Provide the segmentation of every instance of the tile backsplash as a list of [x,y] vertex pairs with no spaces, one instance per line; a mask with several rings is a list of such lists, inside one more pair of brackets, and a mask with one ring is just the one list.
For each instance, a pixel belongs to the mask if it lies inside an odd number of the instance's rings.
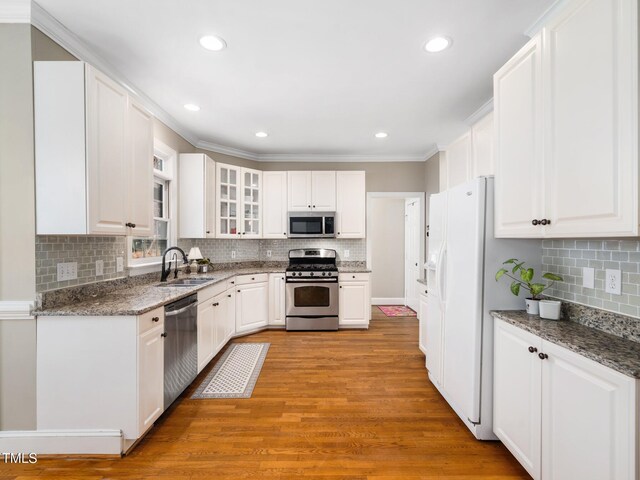
[[[640,240],[590,240],[578,239],[576,240],[543,240],[543,270],[561,274],[565,281],[556,283],[553,288],[544,292],[549,296],[640,318]],[[605,292],[604,283],[606,269],[618,269],[622,271],[622,295],[613,295]],[[591,267],[595,269],[595,288],[591,289],[583,287],[582,267]]]

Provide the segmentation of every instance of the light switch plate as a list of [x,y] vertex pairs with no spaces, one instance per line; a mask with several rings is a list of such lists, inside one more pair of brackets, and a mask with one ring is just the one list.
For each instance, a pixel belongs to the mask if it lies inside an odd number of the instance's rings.
[[231,252],[231,258],[234,259],[236,258],[236,251],[234,250],[232,251]]
[[69,262],[65,263],[57,263],[57,281],[63,281],[72,280],[77,278],[77,262]]
[[271,250],[267,250],[266,252],[266,256],[269,257],[273,256],[272,255],[272,251]]
[[605,274],[605,292],[615,295],[621,295],[621,270],[611,269],[606,269]]
[[116,271],[118,272],[122,272],[124,269],[124,261],[123,257],[117,257],[116,260]]
[[592,289],[595,288],[595,269],[590,267],[583,267],[583,283],[582,285],[583,287]]
[[104,261],[102,260],[97,260],[95,263],[95,274],[96,276],[100,276],[104,275]]

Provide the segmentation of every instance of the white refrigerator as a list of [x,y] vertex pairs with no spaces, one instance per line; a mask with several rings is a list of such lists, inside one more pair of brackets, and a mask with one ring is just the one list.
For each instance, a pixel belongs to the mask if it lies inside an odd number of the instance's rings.
[[492,177],[481,177],[430,197],[429,218],[429,249],[427,259],[427,312],[420,319],[426,331],[426,366],[431,381],[475,436],[479,439],[496,439],[492,427],[493,319],[488,311],[498,309],[524,309],[523,297],[513,297],[507,282],[495,282],[495,273],[506,259],[515,258],[525,261],[539,272],[542,251],[540,240],[507,239],[495,239],[493,222],[494,214],[493,190],[494,182]]

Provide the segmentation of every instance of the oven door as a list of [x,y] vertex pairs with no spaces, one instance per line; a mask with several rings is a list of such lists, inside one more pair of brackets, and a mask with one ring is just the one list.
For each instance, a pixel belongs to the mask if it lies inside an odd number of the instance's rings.
[[296,280],[286,282],[286,316],[338,316],[338,282],[319,282],[312,280]]

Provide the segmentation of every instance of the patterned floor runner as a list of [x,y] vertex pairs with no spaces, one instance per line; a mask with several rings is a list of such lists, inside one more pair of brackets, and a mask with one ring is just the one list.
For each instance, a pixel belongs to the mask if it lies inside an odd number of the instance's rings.
[[218,361],[212,370],[190,398],[195,399],[224,398],[250,398],[258,378],[269,348],[270,343],[237,343],[231,345]]
[[410,308],[406,306],[396,305],[390,306],[379,306],[377,307],[388,317],[414,316],[417,316],[416,312]]

